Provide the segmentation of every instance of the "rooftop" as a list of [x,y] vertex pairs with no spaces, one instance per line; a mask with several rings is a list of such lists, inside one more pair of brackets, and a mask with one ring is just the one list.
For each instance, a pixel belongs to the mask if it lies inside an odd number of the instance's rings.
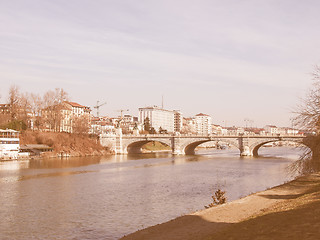
[[65,103],[69,104],[73,107],[85,108],[89,108],[88,107],[81,105],[75,102],[71,102],[67,101]]
[[17,133],[20,131],[12,130],[13,129],[9,129],[3,130],[5,129],[0,129],[0,132],[13,132]]
[[201,113],[200,113],[195,116],[209,116],[209,115]]

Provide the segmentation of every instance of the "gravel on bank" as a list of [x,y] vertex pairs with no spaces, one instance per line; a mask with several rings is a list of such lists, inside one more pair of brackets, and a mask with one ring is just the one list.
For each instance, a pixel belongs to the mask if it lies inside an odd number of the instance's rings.
[[207,209],[177,218],[168,222],[144,229],[131,234],[122,238],[123,240],[140,239],[150,239],[154,240],[161,239],[174,240],[183,239],[185,240],[192,239],[208,240],[221,239],[288,239],[292,240],[299,239],[319,239],[320,233],[320,173],[315,173],[307,176],[300,177],[290,182],[265,191],[256,193],[229,203]]

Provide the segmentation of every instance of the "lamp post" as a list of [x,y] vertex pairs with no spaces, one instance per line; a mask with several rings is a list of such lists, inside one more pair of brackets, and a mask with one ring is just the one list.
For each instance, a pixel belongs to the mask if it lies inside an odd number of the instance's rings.
[[291,124],[291,130],[293,135],[295,135],[294,124],[294,118],[290,118]]
[[244,119],[245,123],[245,131],[246,131],[248,127],[248,122],[251,121],[247,118]]

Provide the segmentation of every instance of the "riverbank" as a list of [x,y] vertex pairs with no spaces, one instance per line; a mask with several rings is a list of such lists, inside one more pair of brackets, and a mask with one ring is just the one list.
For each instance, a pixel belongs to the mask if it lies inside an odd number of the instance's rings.
[[54,150],[51,152],[45,152],[40,155],[44,158],[64,156],[71,157],[94,156],[101,156],[111,154],[111,152],[107,149],[102,146],[101,145],[97,138],[91,137],[87,135],[83,135],[66,133],[42,132],[32,131],[25,131],[20,134],[20,145],[29,144],[44,144],[52,148]]
[[168,222],[141,230],[122,238],[123,240],[136,239],[168,239],[173,240],[184,239],[201,239],[205,240],[224,239],[288,239],[292,240],[299,239],[319,239],[320,231],[320,172],[306,176],[300,177],[290,182],[270,189],[265,191],[256,193],[229,203],[177,218]]

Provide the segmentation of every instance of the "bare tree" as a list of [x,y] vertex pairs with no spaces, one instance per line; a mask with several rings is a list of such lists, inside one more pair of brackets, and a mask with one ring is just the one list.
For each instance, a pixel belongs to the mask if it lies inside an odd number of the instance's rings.
[[89,118],[86,116],[74,116],[72,120],[72,132],[76,134],[79,134],[83,135],[88,134],[90,125],[89,122]]
[[43,101],[44,106],[43,113],[43,117],[44,123],[48,126],[50,130],[55,131],[55,132],[60,131],[61,122],[63,118],[63,114],[62,111],[64,107],[64,102],[69,100],[68,99],[68,94],[61,88],[56,88],[55,91],[49,91],[44,94]]
[[20,110],[19,111],[18,120],[22,121],[27,124],[28,124],[28,127],[30,127],[30,121],[32,117],[31,114],[31,97],[29,93],[21,93],[20,96],[19,102],[20,102],[19,106]]
[[320,67],[315,65],[315,69],[312,75],[314,81],[312,87],[308,92],[305,99],[303,99],[301,104],[298,107],[296,112],[295,110],[296,116],[295,120],[295,125],[309,132],[309,134],[305,140],[305,144],[309,147],[305,152],[299,161],[294,165],[294,169],[299,171],[303,174],[311,172],[320,170]]
[[32,116],[32,127],[33,131],[35,129],[39,130],[42,128],[43,120],[42,122],[41,110],[43,109],[43,105],[44,106],[42,97],[38,94],[31,93],[30,96],[30,109]]
[[9,90],[8,105],[9,103],[11,121],[17,120],[19,113],[20,109],[20,93],[19,89],[16,85],[12,85]]
[[320,133],[320,67],[316,65],[315,70],[312,74],[314,82],[313,81],[313,86],[308,92],[306,97],[298,107],[298,108],[297,112],[296,110],[297,116],[294,120],[295,120],[295,124],[302,128],[306,129],[310,131],[313,131],[318,134]]

